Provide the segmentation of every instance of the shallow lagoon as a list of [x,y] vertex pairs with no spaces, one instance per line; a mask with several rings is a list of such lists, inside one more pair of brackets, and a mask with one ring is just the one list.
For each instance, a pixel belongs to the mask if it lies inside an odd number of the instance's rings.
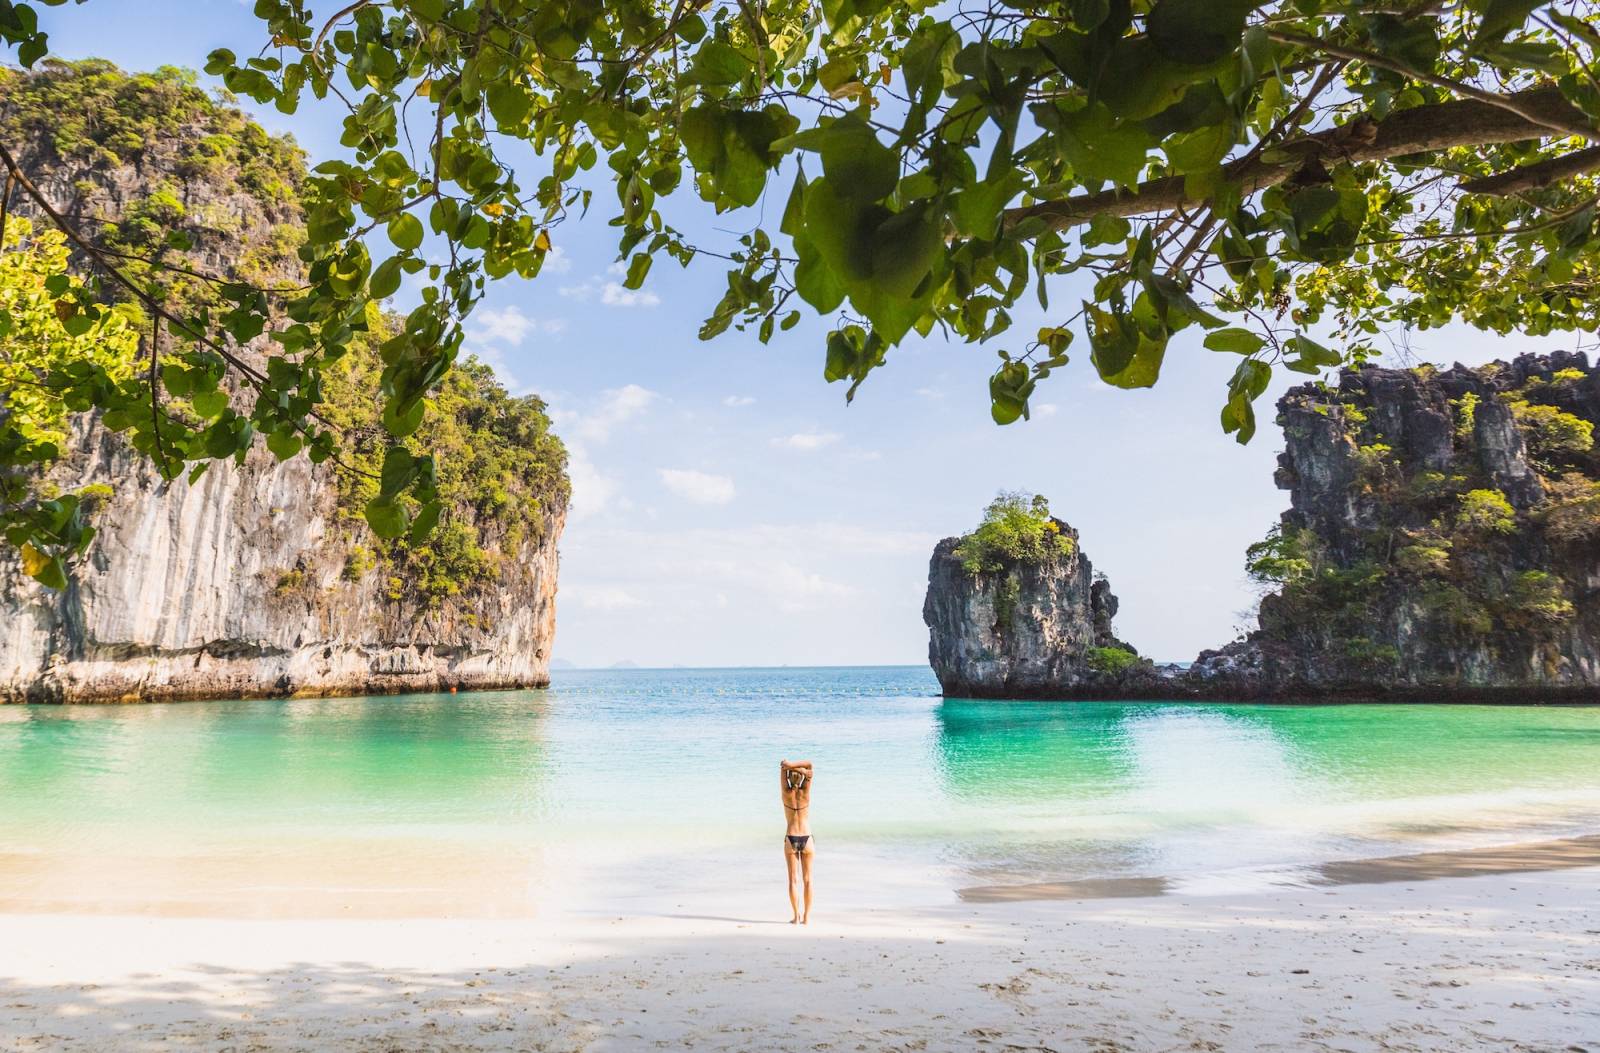
[[549,691],[110,707],[0,707],[0,905],[16,909],[385,916],[488,916],[533,914],[557,902],[580,909],[636,909],[781,879],[777,759],[808,756],[819,764],[813,820],[830,895],[851,904],[952,900],[956,889],[977,884],[1164,876],[1190,892],[1289,881],[1315,863],[1580,835],[1600,831],[1600,707],[1243,706],[1145,703],[1048,703],[941,700],[926,668],[561,671]]

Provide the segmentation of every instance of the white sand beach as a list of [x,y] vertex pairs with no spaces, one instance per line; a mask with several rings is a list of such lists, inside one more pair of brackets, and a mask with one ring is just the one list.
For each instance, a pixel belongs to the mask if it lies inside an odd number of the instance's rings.
[[0,915],[0,1047],[9,1050],[730,1050],[1597,1050],[1600,1042],[1600,866],[1534,872],[1230,893],[830,910],[826,885],[812,926],[790,927],[777,887],[738,896],[678,894],[662,912],[616,915],[570,909],[523,920],[274,920],[26,914]]

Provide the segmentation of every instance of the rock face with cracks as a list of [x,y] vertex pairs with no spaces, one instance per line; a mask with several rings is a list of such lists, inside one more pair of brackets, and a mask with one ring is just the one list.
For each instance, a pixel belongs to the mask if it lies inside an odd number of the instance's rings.
[[938,544],[932,558],[923,618],[930,628],[930,661],[946,695],[964,697],[1061,698],[1064,692],[1099,693],[1117,685],[1122,671],[1111,669],[1106,657],[1114,652],[1133,653],[1115,637],[1111,623],[1119,602],[1078,545],[1078,532],[1060,520],[1051,518],[1055,535],[1070,542],[1034,558],[1010,558],[973,572],[961,557],[962,538],[946,538]]
[[565,507],[551,509],[540,533],[501,555],[499,585],[424,609],[391,596],[391,582],[377,569],[353,578],[349,570],[361,539],[344,529],[332,473],[301,458],[282,463],[258,450],[241,466],[220,463],[194,483],[163,483],[144,459],[87,416],[74,422],[69,483],[112,485],[94,517],[98,532],[87,555],[71,564],[67,589],[49,590],[23,575],[14,557],[0,562],[0,700],[70,702],[154,700],[541,686],[548,683],[549,651],[554,632],[559,535]]
[[1600,419],[1600,371],[1581,354],[1554,353],[1475,367],[1345,370],[1337,386],[1307,385],[1289,391],[1277,405],[1285,443],[1275,478],[1291,502],[1278,527],[1246,557],[1251,574],[1267,586],[1256,630],[1183,668],[1124,661],[1111,671],[1102,660],[1115,604],[1097,609],[1086,573],[1063,566],[1008,573],[1015,587],[1007,619],[994,617],[995,580],[964,571],[950,556],[961,539],[942,541],[934,557],[925,614],[932,630],[931,661],[947,694],[986,697],[1442,701],[1592,701],[1600,698],[1600,463],[1592,434]]
[[[559,539],[569,502],[564,455],[537,400],[509,398],[483,366],[462,363],[437,394],[435,411],[414,441],[438,452],[446,518],[426,543],[381,542],[360,521],[364,495],[351,474],[298,457],[280,463],[259,444],[241,463],[214,462],[194,481],[166,482],[94,414],[71,417],[68,441],[44,482],[65,492],[93,488],[95,537],[86,553],[69,565],[66,589],[49,590],[24,575],[13,552],[0,550],[0,701],[89,702],[544,686],[554,631]],[[302,157],[291,141],[270,136],[229,104],[207,94],[180,70],[128,75],[106,62],[44,63],[34,72],[0,71],[0,134],[51,203],[133,268],[148,257],[182,265],[140,271],[163,287],[173,310],[188,310],[214,294],[204,275],[290,288],[303,280],[300,270]],[[341,416],[347,458],[377,462],[385,440],[376,426],[376,354],[363,344],[327,376],[326,412]],[[15,193],[10,214],[48,223],[37,208]],[[238,352],[259,364],[272,348],[258,340]],[[189,247],[174,250],[169,237],[179,232]],[[236,408],[251,395],[234,390]]]

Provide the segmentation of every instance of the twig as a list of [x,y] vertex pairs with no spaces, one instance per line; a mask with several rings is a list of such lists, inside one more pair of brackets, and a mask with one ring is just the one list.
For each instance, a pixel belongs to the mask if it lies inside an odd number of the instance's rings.
[[163,478],[168,478],[168,459],[162,443],[160,432],[159,381],[158,373],[159,367],[161,327],[162,321],[160,315],[154,315],[152,322],[150,356],[148,371],[152,425],[157,465]]
[[15,179],[14,174],[8,172],[3,196],[0,196],[0,251],[3,251],[3,242],[4,234],[8,220],[9,204]]

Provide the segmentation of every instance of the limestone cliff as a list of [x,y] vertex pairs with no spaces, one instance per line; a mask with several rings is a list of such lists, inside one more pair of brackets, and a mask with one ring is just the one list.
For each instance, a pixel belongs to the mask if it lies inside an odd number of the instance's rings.
[[1037,497],[1031,505],[1010,494],[992,505],[983,525],[971,534],[938,543],[930,564],[930,581],[923,616],[930,629],[930,662],[946,695],[965,697],[1062,697],[1063,691],[1083,695],[1113,688],[1136,662],[1134,652],[1115,638],[1111,623],[1118,603],[1104,578],[1098,578],[1079,545],[1077,530],[1051,516]]
[[1083,669],[1102,650],[1083,576],[1030,568],[1005,576],[1016,585],[1011,617],[997,620],[992,609],[995,584],[952,561],[955,541],[942,542],[934,559],[925,609],[933,634],[930,656],[947,694],[1013,697],[1143,697],[1288,700],[1519,701],[1600,699],[1600,460],[1592,434],[1600,419],[1600,371],[1581,354],[1557,353],[1478,367],[1346,370],[1335,387],[1312,383],[1292,390],[1278,403],[1285,444],[1276,478],[1292,501],[1279,526],[1247,554],[1249,571],[1266,586],[1257,630],[1183,669],[1127,663],[1118,676],[1085,676]]
[[[214,463],[194,482],[162,483],[146,462],[90,415],[73,418],[70,443],[48,481],[64,490],[99,485],[93,545],[70,569],[66,590],[48,590],[24,576],[9,551],[0,555],[0,701],[143,700],[291,694],[332,694],[543,685],[554,631],[558,541],[567,505],[565,454],[536,398],[509,398],[486,367],[468,361],[450,377],[416,443],[439,454],[446,513],[433,537],[418,545],[374,539],[360,519],[370,480],[300,457],[281,464],[259,447],[242,464]],[[104,63],[80,63],[0,78],[0,125],[38,184],[81,223],[94,219],[102,242],[132,257],[160,250],[180,268],[148,271],[179,302],[201,302],[210,288],[187,272],[268,282],[298,273],[300,152],[199,90],[179,71],[129,76]],[[327,413],[344,432],[346,460],[374,469],[383,447],[376,425],[377,356],[363,343],[327,379]],[[183,230],[191,247],[177,253],[161,247],[170,230]]]
[[1308,385],[1290,391],[1278,404],[1287,447],[1279,457],[1278,484],[1291,492],[1291,507],[1270,538],[1252,549],[1251,571],[1276,588],[1262,600],[1259,629],[1242,642],[1202,655],[1191,675],[1246,693],[1317,693],[1430,698],[1590,698],[1600,681],[1600,463],[1591,434],[1600,419],[1600,373],[1582,354],[1523,355],[1479,368],[1398,370],[1369,368],[1344,372],[1337,388]]
[[353,694],[544,685],[555,622],[556,546],[565,511],[554,507],[539,524],[539,534],[496,554],[497,585],[432,605],[418,601],[367,555],[360,527],[341,508],[336,480],[302,458],[281,464],[260,452],[241,466],[219,465],[195,483],[164,484],[120,439],[86,418],[75,424],[71,484],[107,483],[114,488],[95,513],[97,534],[87,555],[70,566],[68,589],[56,593],[26,578],[9,554],[0,564],[0,701],[127,701],[302,694]]

